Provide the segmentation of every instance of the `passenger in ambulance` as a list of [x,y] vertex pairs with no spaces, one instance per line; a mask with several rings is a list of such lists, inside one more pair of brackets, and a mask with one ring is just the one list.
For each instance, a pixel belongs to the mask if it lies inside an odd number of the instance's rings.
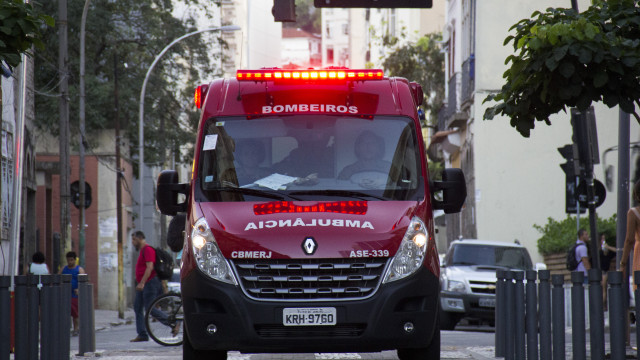
[[332,178],[335,177],[333,163],[333,137],[328,132],[322,131],[307,131],[297,135],[298,146],[292,150],[283,160],[273,166],[274,172],[285,175],[298,177],[302,179]]
[[354,152],[357,158],[355,162],[344,167],[337,178],[345,180],[352,179],[353,176],[360,173],[377,173],[381,176],[384,176],[385,182],[391,167],[391,162],[384,160],[383,158],[385,151],[384,139],[371,131],[367,130],[361,133],[356,139],[354,146]]
[[259,140],[242,140],[237,142],[235,151],[236,165],[236,174],[240,186],[250,184],[258,180],[268,176],[272,173],[268,168],[260,166],[266,157],[264,145]]

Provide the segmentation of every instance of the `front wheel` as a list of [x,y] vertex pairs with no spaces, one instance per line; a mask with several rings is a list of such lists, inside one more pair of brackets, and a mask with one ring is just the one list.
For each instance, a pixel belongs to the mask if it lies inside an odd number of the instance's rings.
[[183,360],[199,360],[203,359],[212,360],[227,360],[227,352],[220,350],[198,350],[194,349],[189,340],[188,335],[184,336],[183,349]]
[[180,295],[175,293],[168,293],[157,297],[152,303],[145,315],[145,323],[150,337],[159,344],[166,346],[178,346],[183,344],[183,329],[184,315],[182,307],[182,301]]

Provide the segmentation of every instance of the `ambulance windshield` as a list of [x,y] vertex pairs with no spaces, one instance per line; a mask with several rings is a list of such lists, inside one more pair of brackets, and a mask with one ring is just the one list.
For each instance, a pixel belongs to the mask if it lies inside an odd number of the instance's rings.
[[378,116],[370,118],[345,117],[324,115],[287,115],[289,116],[252,118],[238,117],[210,118],[205,125],[198,171],[198,196],[204,196],[206,201],[263,201],[267,199],[306,200],[352,198],[368,200],[410,200],[419,196],[422,172],[416,131],[412,119],[404,117]]

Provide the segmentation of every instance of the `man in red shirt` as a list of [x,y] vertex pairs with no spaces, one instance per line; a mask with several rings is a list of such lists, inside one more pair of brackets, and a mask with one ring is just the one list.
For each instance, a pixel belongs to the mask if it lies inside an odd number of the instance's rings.
[[132,234],[132,244],[139,253],[135,269],[136,287],[136,293],[134,303],[137,337],[130,341],[135,342],[148,341],[149,339],[144,320],[145,312],[150,306],[153,300],[161,294],[161,282],[157,277],[154,269],[155,257],[156,259],[155,249],[146,243],[145,236],[142,231],[137,231]]

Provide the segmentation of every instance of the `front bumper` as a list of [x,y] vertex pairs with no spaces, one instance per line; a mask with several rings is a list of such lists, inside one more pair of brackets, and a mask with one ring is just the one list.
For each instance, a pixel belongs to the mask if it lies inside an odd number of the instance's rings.
[[[495,295],[479,294],[467,294],[442,291],[440,295],[440,302],[441,310],[445,312],[456,313],[462,317],[469,318],[487,320],[494,320],[495,314]],[[493,303],[493,306],[488,305]]]
[[[214,281],[195,269],[182,279],[182,294],[185,317],[185,328],[190,342],[195,349],[212,350],[234,350],[246,352],[368,352],[404,348],[417,348],[429,346],[435,330],[438,311],[439,278],[422,267],[417,273],[405,279],[382,285],[374,295],[366,299],[349,301],[299,302],[257,301],[248,298],[239,287]],[[337,322],[336,326],[283,326],[283,309],[288,307],[336,307]],[[413,323],[413,331],[404,331],[407,323]],[[215,326],[215,331],[207,331],[207,326],[211,330]]]

